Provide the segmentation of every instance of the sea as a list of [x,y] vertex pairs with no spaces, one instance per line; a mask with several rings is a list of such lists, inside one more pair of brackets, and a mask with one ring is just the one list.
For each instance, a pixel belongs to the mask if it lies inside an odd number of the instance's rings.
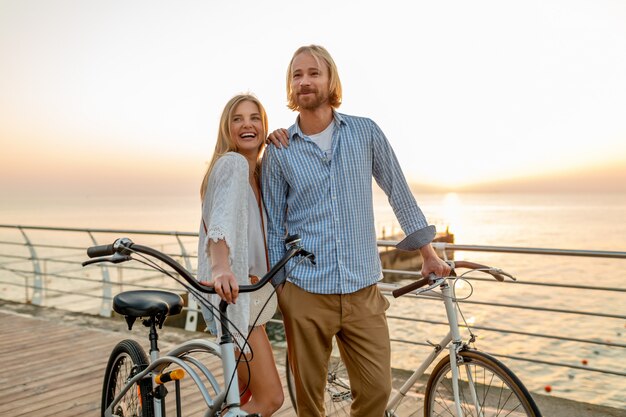
[[[533,310],[465,303],[460,305],[464,319],[470,325],[610,343],[614,346],[503,333],[477,329],[476,347],[486,351],[510,357],[524,356],[539,362],[533,363],[502,357],[503,361],[520,377],[531,391],[591,403],[626,409],[626,377],[585,370],[594,369],[626,372],[626,319],[541,311],[541,309],[570,310],[624,317],[626,313],[626,259],[613,259],[548,255],[524,255],[493,252],[456,251],[452,257],[499,267],[514,275],[523,284],[510,284],[493,281],[461,281],[456,289],[457,297],[476,301],[538,308]],[[457,244],[506,247],[547,248],[626,252],[626,194],[582,193],[446,193],[416,194],[416,200],[429,221],[441,231],[452,233]],[[39,226],[198,232],[200,204],[197,196],[133,196],[118,197],[64,197],[39,199],[3,198],[0,202],[0,224]],[[443,306],[437,301],[404,298],[392,301],[388,315],[440,321],[444,318]],[[443,326],[389,319],[390,327],[406,340],[415,342],[438,341],[445,332]],[[384,194],[376,189],[374,205],[377,232],[386,236],[401,236],[401,231]],[[393,366],[406,369],[418,365],[427,348],[407,343],[393,343]],[[570,284],[621,290],[574,289],[550,286],[524,285],[526,283]],[[541,361],[569,364],[575,367],[545,366]],[[0,235],[7,233],[0,227]]]

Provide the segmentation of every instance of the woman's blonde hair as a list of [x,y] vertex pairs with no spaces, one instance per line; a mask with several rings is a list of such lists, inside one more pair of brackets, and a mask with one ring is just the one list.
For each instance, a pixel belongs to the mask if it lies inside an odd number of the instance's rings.
[[262,119],[263,132],[260,132],[262,139],[259,149],[255,173],[258,177],[260,173],[260,166],[268,130],[268,120],[266,111],[258,98],[251,93],[237,95],[230,99],[225,106],[222,113],[214,152],[202,182],[200,191],[201,199],[204,199],[209,177],[217,160],[226,153],[231,151],[238,152],[236,144],[231,138],[230,123],[234,112],[239,104],[245,101],[249,101],[257,105]]
[[324,47],[317,45],[301,46],[294,54],[288,66],[286,81],[288,106],[291,110],[298,111],[298,107],[295,95],[291,87],[293,78],[293,62],[296,56],[302,53],[307,53],[313,56],[318,63],[323,62],[329,71],[329,104],[336,109],[341,105],[342,99],[342,88],[336,64],[328,51]]

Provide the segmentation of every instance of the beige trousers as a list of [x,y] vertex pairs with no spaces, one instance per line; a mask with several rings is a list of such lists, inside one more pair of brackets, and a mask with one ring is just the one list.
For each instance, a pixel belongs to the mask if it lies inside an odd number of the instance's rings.
[[309,293],[287,281],[279,297],[279,304],[284,320],[289,356],[295,381],[298,417],[324,417],[324,390],[327,374],[327,366],[332,347],[332,337],[336,336],[341,356],[346,366],[349,376],[353,398],[351,417],[382,417],[391,391],[390,350],[389,334],[385,312],[390,304],[374,284],[351,294],[335,295]]

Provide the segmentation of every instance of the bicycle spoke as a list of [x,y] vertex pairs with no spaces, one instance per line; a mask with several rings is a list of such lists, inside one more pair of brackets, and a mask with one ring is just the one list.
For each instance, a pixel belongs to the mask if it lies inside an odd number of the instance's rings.
[[[438,395],[440,399],[439,405],[442,405],[449,415],[454,416],[455,414],[449,407],[447,403],[451,401],[445,399],[443,393],[438,393]],[[451,380],[445,380],[447,381],[441,385],[446,389],[448,393],[448,397],[453,399],[453,391],[452,384]],[[438,415],[443,415],[441,414],[435,414]],[[448,387],[449,384],[449,389]]]
[[[514,417],[535,416],[532,406],[532,400],[523,387],[519,387],[519,382],[503,365],[486,355],[474,352],[469,353],[461,352],[463,360],[458,363],[459,371],[459,377],[458,386],[460,407],[465,417]],[[435,368],[427,389],[426,407],[427,411],[426,415],[430,417],[443,415],[456,417],[456,406],[454,400],[453,379],[449,359],[445,358]]]

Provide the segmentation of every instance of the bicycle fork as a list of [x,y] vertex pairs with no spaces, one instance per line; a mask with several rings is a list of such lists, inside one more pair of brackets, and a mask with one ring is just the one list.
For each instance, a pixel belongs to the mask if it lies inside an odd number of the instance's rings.
[[[451,331],[452,341],[449,345],[449,354],[452,377],[452,384],[455,407],[457,417],[465,417],[461,407],[459,382],[460,382],[458,363],[463,359],[458,354],[463,346],[458,323],[458,319],[455,300],[453,300],[454,295],[452,289],[447,281],[441,285],[442,294],[447,316]],[[470,368],[466,367],[469,388],[476,411],[476,416],[483,417],[482,409],[479,402]]]

